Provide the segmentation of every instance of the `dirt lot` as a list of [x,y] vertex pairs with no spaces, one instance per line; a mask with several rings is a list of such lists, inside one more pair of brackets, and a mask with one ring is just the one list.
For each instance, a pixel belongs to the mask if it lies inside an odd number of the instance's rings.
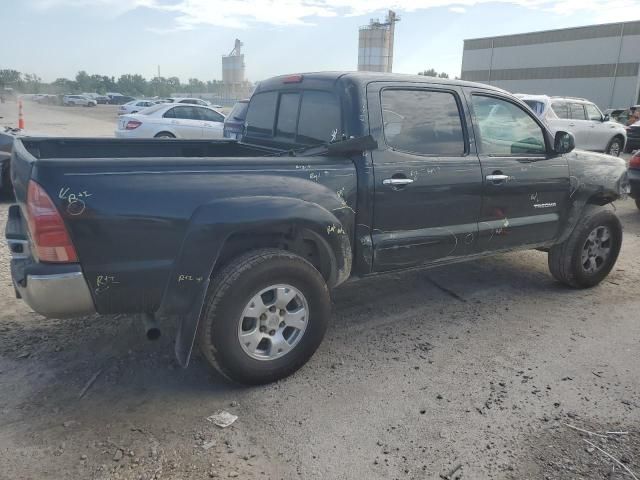
[[[95,107],[68,107],[48,105],[41,105],[32,101],[24,101],[23,109],[26,131],[35,134],[43,134],[63,136],[92,136],[97,137],[114,136],[114,131],[116,127],[118,105],[99,105]],[[0,105],[0,127],[8,126],[16,127],[18,122],[18,110],[16,102],[8,102]]]
[[[98,137],[113,137],[117,122],[119,105],[98,105],[94,107],[68,107],[48,105],[42,105],[32,101],[23,101],[23,109],[26,131],[32,134],[43,134],[63,136]],[[16,102],[8,102],[0,105],[0,128],[6,126],[16,127],[18,122],[18,108]],[[222,113],[228,114],[230,108],[221,108]]]
[[[433,270],[390,275],[345,284],[334,292],[333,323],[323,344],[307,366],[288,379],[266,387],[244,388],[230,385],[211,372],[199,355],[186,371],[177,366],[172,353],[172,324],[157,343],[146,342],[137,318],[131,316],[53,320],[41,318],[13,296],[6,246],[0,246],[0,479],[72,478],[77,479],[196,479],[200,478],[287,479],[437,479],[461,465],[450,478],[477,479],[632,479],[605,451],[640,476],[640,296],[640,213],[630,200],[615,204],[626,231],[621,256],[612,274],[596,289],[578,291],[563,287],[551,280],[542,251],[522,252]],[[205,419],[222,408],[240,417],[232,426],[222,430]],[[0,224],[5,224],[7,203],[0,205]]]

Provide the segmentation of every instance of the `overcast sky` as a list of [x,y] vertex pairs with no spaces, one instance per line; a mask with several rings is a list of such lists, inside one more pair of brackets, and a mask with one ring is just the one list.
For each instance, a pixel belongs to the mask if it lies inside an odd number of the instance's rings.
[[355,70],[357,66],[358,27],[367,24],[370,17],[383,19],[388,8],[393,8],[402,18],[396,29],[394,72],[414,73],[431,67],[454,76],[460,74],[463,39],[592,24],[640,19],[640,0],[387,0],[20,0],[2,1],[2,45],[0,49],[0,69],[11,68],[27,73],[37,73],[47,82],[59,77],[73,78],[78,70],[118,77],[122,73],[139,73],[148,78],[155,76],[159,64],[162,76],[177,76],[185,83],[191,76],[202,80],[221,79],[221,55],[231,52],[235,37],[243,40],[247,78],[253,81],[283,73],[324,70]]

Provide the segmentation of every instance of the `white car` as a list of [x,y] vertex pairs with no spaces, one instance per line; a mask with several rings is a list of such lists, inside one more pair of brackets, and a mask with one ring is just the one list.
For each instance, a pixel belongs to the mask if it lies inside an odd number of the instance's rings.
[[122,115],[126,114],[135,113],[152,106],[158,102],[151,100],[134,100],[124,104],[119,107],[118,111],[118,115]]
[[213,108],[195,105],[168,103],[161,103],[145,109],[135,114],[128,114],[120,116],[115,133],[116,137],[125,138],[168,138],[191,139],[222,139],[225,116]]
[[174,103],[191,104],[205,106],[210,106],[212,105],[208,102],[204,100],[196,98],[181,98],[183,97],[177,98],[174,97],[166,99],[167,102]]
[[93,99],[87,97],[83,95],[65,95],[63,98],[63,105],[68,106],[75,106],[79,105],[87,107],[97,106],[97,101]]
[[623,150],[627,139],[625,127],[618,123],[610,120],[608,115],[604,115],[594,103],[582,98],[548,96],[542,95],[514,94],[528,105],[549,127],[554,134],[559,130],[567,131],[573,134],[575,138],[576,147],[581,149],[602,152],[618,157]]

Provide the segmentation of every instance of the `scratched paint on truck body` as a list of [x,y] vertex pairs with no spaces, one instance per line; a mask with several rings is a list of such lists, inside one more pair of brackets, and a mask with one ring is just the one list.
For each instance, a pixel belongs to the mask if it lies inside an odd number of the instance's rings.
[[[156,311],[159,306],[173,270],[189,224],[195,212],[208,204],[216,204],[216,215],[228,223],[230,216],[237,225],[261,209],[272,210],[270,203],[284,197],[320,206],[332,215],[335,224],[348,239],[352,238],[356,206],[356,172],[352,160],[345,158],[313,157],[245,157],[237,159],[195,158],[182,158],[178,161],[168,158],[95,158],[64,160],[49,159],[38,162],[32,178],[51,189],[50,194],[65,217],[95,299],[99,313]],[[202,243],[198,271],[180,272],[193,277],[205,276],[209,267],[205,258],[215,258],[215,246]],[[90,192],[90,196],[83,197],[84,211],[79,215],[69,213],[69,195],[57,195],[61,190],[65,192]],[[249,208],[225,212],[225,200],[258,197],[259,202]],[[94,280],[106,273],[119,279],[107,289],[101,289]],[[214,223],[204,229],[224,233],[224,226]],[[182,282],[182,288],[196,290],[198,282]],[[108,147],[103,147],[100,154],[108,156]]]

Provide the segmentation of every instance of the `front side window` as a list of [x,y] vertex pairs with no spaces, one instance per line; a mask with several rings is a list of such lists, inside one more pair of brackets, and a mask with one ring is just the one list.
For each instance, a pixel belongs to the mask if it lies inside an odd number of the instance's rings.
[[585,104],[585,108],[587,115],[588,119],[594,121],[599,121],[602,119],[602,115],[598,108],[595,105],[591,104]]
[[207,108],[200,108],[196,107],[197,112],[199,113],[202,120],[214,122],[224,122],[224,117],[216,112]]
[[560,119],[569,119],[569,111],[568,106],[566,103],[562,102],[554,102],[552,105],[552,109],[556,116]]
[[481,153],[486,155],[501,156],[528,154],[544,154],[546,150],[543,130],[524,109],[506,100],[492,97],[473,95],[472,102],[475,118],[478,127],[480,139],[478,143]]
[[584,108],[582,104],[574,103],[570,103],[569,106],[571,119],[578,120],[586,120],[586,117]]
[[403,90],[387,89],[382,91],[382,113],[386,143],[393,148],[403,151],[426,155],[443,155],[460,156],[465,153],[465,143],[459,108],[454,94],[449,92],[418,90]]

